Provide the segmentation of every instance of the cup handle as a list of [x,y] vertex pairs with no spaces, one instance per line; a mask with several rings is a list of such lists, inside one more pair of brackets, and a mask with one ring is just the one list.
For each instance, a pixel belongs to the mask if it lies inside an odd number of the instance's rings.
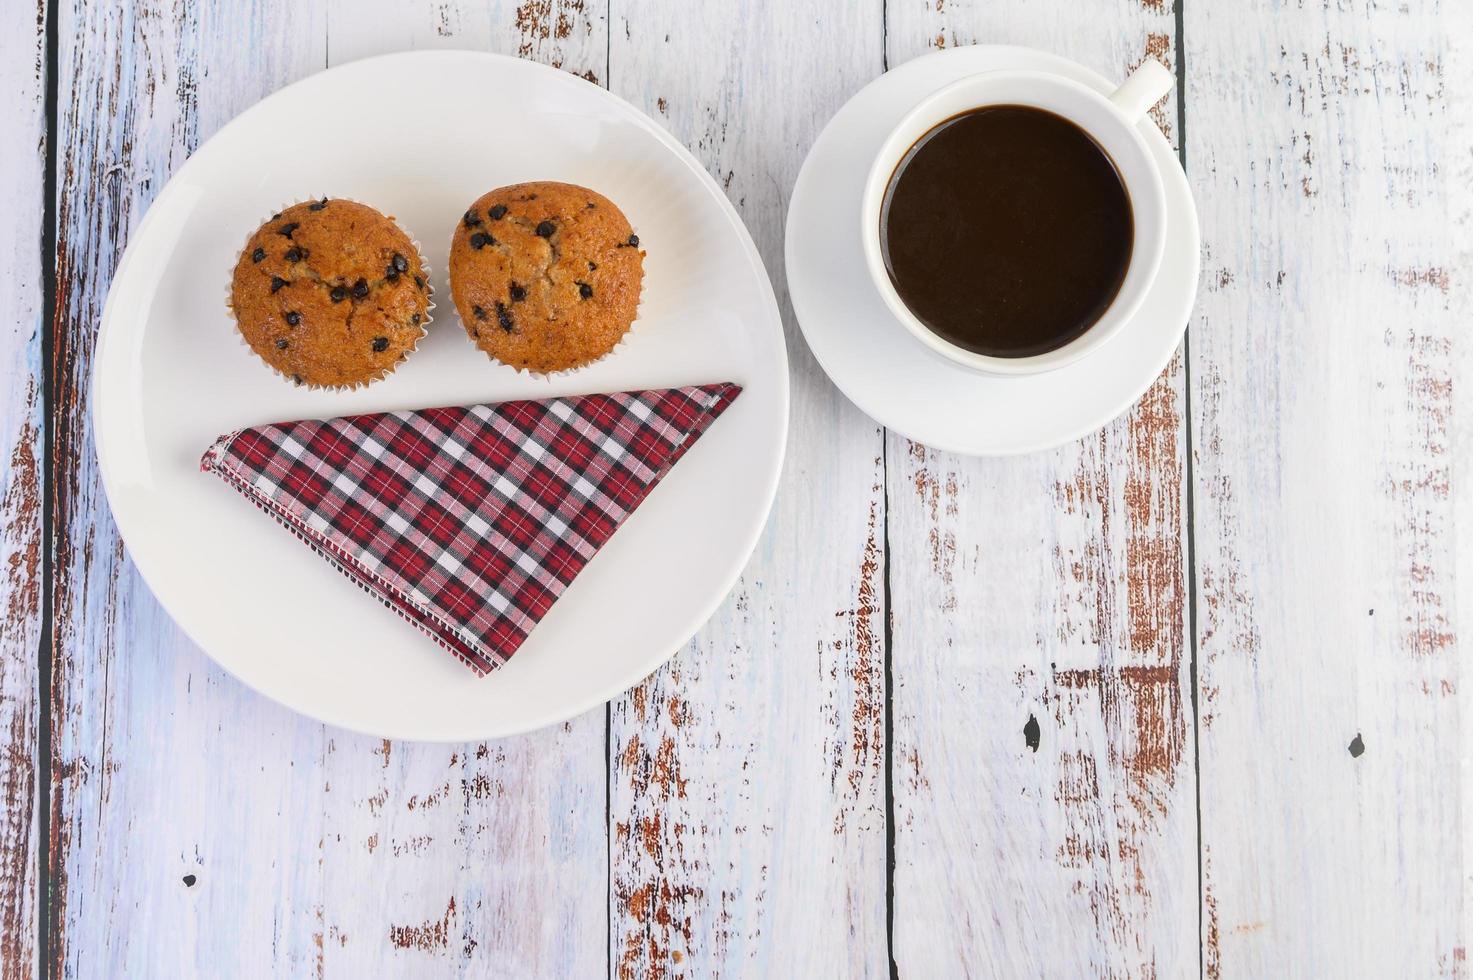
[[1108,98],[1132,123],[1141,119],[1150,108],[1170,91],[1175,81],[1173,74],[1155,58],[1148,57]]

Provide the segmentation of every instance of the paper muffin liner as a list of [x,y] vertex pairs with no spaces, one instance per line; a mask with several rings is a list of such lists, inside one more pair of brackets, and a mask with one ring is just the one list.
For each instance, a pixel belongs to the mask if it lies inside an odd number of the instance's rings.
[[[290,385],[314,391],[347,392],[360,389],[382,380],[392,374],[415,353],[428,332],[436,307],[431,269],[424,255],[421,243],[395,216],[384,212],[372,204],[343,196],[317,195],[288,202],[265,214],[247,236],[246,241],[236,255],[225,283],[225,304],[234,326],[238,342],[252,357],[264,364],[276,375]],[[426,310],[422,320],[420,334],[402,356],[388,368],[361,381],[340,385],[321,385],[297,381],[294,376],[283,373],[268,361],[247,342],[234,311],[232,300],[234,271],[251,240],[260,228],[288,208],[301,204],[322,200],[324,196],[357,204],[372,209],[392,222],[408,237],[420,261],[420,267],[428,289]]]
[[[447,254],[446,284],[451,300],[450,305],[468,342],[494,364],[506,367],[525,377],[539,381],[566,378],[602,362],[619,353],[640,326],[645,294],[642,265],[641,270],[640,295],[633,319],[616,344],[602,355],[581,365],[552,372],[540,372],[507,363],[481,348],[470,334],[455,302],[453,276],[450,270],[448,257],[453,249],[455,231],[452,229],[450,245]],[[642,258],[647,256],[647,251],[641,247]]]

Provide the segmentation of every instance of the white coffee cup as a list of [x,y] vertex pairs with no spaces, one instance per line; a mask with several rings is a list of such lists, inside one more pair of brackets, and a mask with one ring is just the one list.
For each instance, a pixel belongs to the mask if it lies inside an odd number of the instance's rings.
[[[1074,80],[1046,72],[1001,70],[974,75],[945,86],[921,100],[886,137],[869,171],[862,200],[861,237],[870,276],[892,313],[918,340],[949,360],[979,372],[996,375],[1028,375],[1052,370],[1081,359],[1107,342],[1136,313],[1154,281],[1162,260],[1166,230],[1165,197],[1161,175],[1139,125],[1147,110],[1169,91],[1175,79],[1160,62],[1149,58],[1108,97]],[[1133,248],[1125,276],[1114,299],[1092,326],[1071,342],[1044,353],[1016,358],[983,355],[950,343],[922,323],[898,295],[884,263],[881,235],[881,208],[893,173],[912,146],[933,128],[954,116],[990,105],[1022,105],[1046,110],[1072,121],[1090,135],[1111,158],[1129,196],[1134,222]]]

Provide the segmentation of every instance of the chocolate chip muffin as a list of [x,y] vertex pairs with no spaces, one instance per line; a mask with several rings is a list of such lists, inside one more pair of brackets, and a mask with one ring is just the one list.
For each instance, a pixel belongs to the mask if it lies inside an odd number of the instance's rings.
[[551,373],[584,366],[608,354],[626,333],[638,313],[644,252],[625,215],[608,198],[581,186],[555,182],[530,182],[499,188],[481,197],[466,211],[451,243],[449,268],[452,297],[467,332],[483,351],[507,365],[534,372]]
[[238,326],[248,345],[275,370],[297,383],[320,387],[358,387],[387,375],[416,347],[429,321],[431,289],[421,255],[408,235],[390,218],[368,206],[347,200],[326,198],[294,205],[273,216],[250,237],[235,266],[229,302]]

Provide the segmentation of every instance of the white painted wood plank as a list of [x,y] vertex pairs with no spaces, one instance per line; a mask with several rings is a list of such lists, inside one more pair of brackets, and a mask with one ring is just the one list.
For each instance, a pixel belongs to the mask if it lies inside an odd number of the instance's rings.
[[[329,33],[329,57],[332,65],[391,51],[443,48],[484,50],[530,59],[577,74],[597,84],[603,84],[608,54],[606,3],[595,0],[450,0],[414,0],[404,3],[381,0],[359,3],[348,0],[332,0]],[[494,113],[494,100],[487,101],[487,115]]]
[[[1198,961],[1196,831],[1186,619],[1183,372],[1179,357],[1133,410],[1101,432],[1054,451],[1014,459],[979,460],[933,451],[893,436],[888,443],[889,532],[893,612],[892,687],[895,850],[894,953],[900,976],[1183,976],[1196,974]],[[1166,4],[1103,0],[1082,4],[948,2],[888,4],[888,58],[892,66],[934,48],[980,43],[1022,44],[1062,53],[1111,76],[1122,77],[1149,52],[1171,65],[1173,21]],[[1156,116],[1168,133],[1174,130],[1175,103]]]
[[[497,743],[446,747],[395,743],[368,747],[354,737],[334,734],[323,771],[328,791],[323,845],[325,968],[333,976],[400,975],[462,971],[471,976],[574,977],[605,973],[607,851],[605,821],[605,711],[598,708],[562,726]],[[603,4],[569,0],[515,3],[407,3],[392,0],[370,3],[340,1],[329,10],[328,55],[332,64],[406,48],[473,48],[529,57],[596,80],[606,73],[607,43]],[[495,101],[488,101],[485,124],[494,125]]]
[[9,215],[0,234],[0,263],[6,271],[0,279],[0,477],[0,801],[5,819],[0,824],[0,978],[27,978],[37,973],[36,906],[39,832],[34,758],[37,746],[38,704],[37,691],[42,589],[42,417],[43,385],[41,342],[43,290],[40,255],[42,239],[45,120],[45,9],[12,4],[0,11],[0,90],[8,94],[0,109],[0,210]]
[[[1465,7],[1290,9],[1186,2],[1193,173],[1208,235],[1209,285],[1193,329],[1206,857],[1206,972],[1466,973],[1468,784],[1446,760],[1469,753],[1456,665],[1455,599],[1470,580],[1468,550],[1454,547],[1469,445],[1450,400],[1466,367],[1469,152]],[[240,689],[177,636],[120,554],[85,449],[85,387],[91,332],[122,237],[194,142],[259,95],[320,65],[323,49],[345,58],[390,47],[485,43],[597,73],[596,44],[567,44],[549,4],[400,6],[342,20],[289,6],[64,8],[61,369],[57,660],[56,837],[61,892],[54,959],[65,972],[231,973],[518,968],[529,974],[597,967],[585,905],[531,908],[537,933],[486,910],[591,886],[581,814],[598,809],[583,756],[600,719],[500,747],[426,750],[329,735]],[[902,967],[1187,973],[1182,906],[1196,881],[1182,860],[1191,793],[1181,669],[1181,368],[1174,365],[1137,413],[1096,440],[1023,463],[980,464],[889,442],[896,641],[897,956]],[[790,482],[829,490],[784,502],[736,599],[676,663],[615,710],[613,958],[629,974],[785,966],[794,948],[821,974],[843,928],[855,929],[843,972],[876,970],[875,817],[880,549],[865,514],[877,473],[853,447],[879,438],[827,388],[799,348]],[[699,42],[700,60],[652,46],[665,13],[635,10],[622,44],[636,73],[626,96],[660,110],[741,199],[775,273],[781,201],[816,127],[873,69],[815,64],[801,51],[775,68],[751,41],[748,11],[686,13],[674,49]],[[1166,5],[958,5],[890,4],[892,63],[934,42],[1006,41],[1052,47],[1104,69],[1171,46]],[[36,406],[8,389],[0,420],[9,447],[36,446]],[[27,556],[37,506],[24,495],[6,512],[5,556]],[[1008,559],[1041,550],[1066,592],[1042,597]],[[780,71],[782,97],[716,87],[735,64],[749,81]],[[828,7],[792,21],[782,45],[838,24]],[[25,603],[0,636],[33,644],[35,615]],[[815,895],[828,917],[812,954],[801,954]],[[856,572],[829,572],[810,556],[853,554]],[[33,340],[16,333],[0,355],[36,357]],[[1037,755],[1021,744],[1028,714],[1040,723]],[[844,822],[831,840],[814,833],[815,815]],[[1367,750],[1353,762],[1344,747],[1352,728]],[[789,636],[818,637],[830,647],[804,652]],[[968,607],[1004,610],[1001,621],[964,616]]]
[[1470,300],[1470,59],[1473,13],[1465,2],[1283,4],[1241,0],[1186,4],[1188,160],[1203,211],[1205,286],[1191,330],[1200,675],[1205,975],[1468,976],[1468,739],[1458,617],[1456,522],[1470,517],[1465,481],[1469,444],[1455,400],[1467,379]]
[[814,0],[777,4],[672,3],[615,6],[610,71],[613,90],[655,116],[700,158],[741,212],[774,280],[793,340],[793,405],[787,465],[775,510],[757,551],[721,612],[667,666],[614,706],[612,715],[610,956],[615,977],[886,976],[881,463],[881,431],[832,389],[798,338],[786,297],[780,246],[786,200],[804,155],[829,115],[881,68],[880,4],[833,4]]
[[[1452,590],[1456,610],[1473,611],[1473,496],[1473,420],[1466,408],[1451,415],[1451,488],[1462,488],[1453,497],[1452,523],[1449,529],[1455,584]],[[1473,269],[1473,192],[1473,124],[1473,112],[1455,102],[1446,129],[1448,141],[1455,154],[1447,166],[1445,187],[1462,188],[1462,193],[1451,194],[1452,202],[1446,213],[1456,269]],[[1473,722],[1473,686],[1461,683],[1456,691],[1459,737],[1453,743],[1458,754],[1455,776],[1461,788],[1459,799],[1461,832],[1457,836],[1461,879],[1462,943],[1462,971],[1467,974],[1468,923],[1473,904]],[[1448,20],[1454,33],[1444,53],[1446,75],[1456,84],[1473,82],[1473,8],[1464,7]],[[1452,377],[1465,387],[1473,376],[1473,345],[1464,337],[1452,345]],[[1467,283],[1461,285],[1462,311],[1467,314]]]
[[[199,141],[265,93],[334,61],[426,42],[484,46],[493,40],[485,16],[466,7],[353,4],[330,9],[271,2],[242,15],[229,5],[76,6],[62,10],[62,311],[57,349],[63,350],[59,527],[66,531],[59,556],[55,818],[58,907],[54,960],[67,975],[424,975],[426,971],[558,976],[600,973],[606,964],[604,712],[543,733],[490,746],[434,747],[392,744],[331,731],[279,709],[224,675],[175,631],[124,558],[101,497],[87,439],[86,388],[92,332],[116,255],[150,198]],[[502,51],[521,46],[516,8],[493,8]],[[575,54],[603,66],[604,40],[585,30]]]
[[238,20],[217,6],[66,3],[60,10],[57,359],[54,476],[57,491],[52,786],[52,926],[47,957],[58,976],[306,973],[316,956],[312,938],[321,877],[311,861],[297,859],[298,845],[319,837],[315,779],[298,777],[318,767],[323,732],[250,693],[210,665],[173,627],[124,556],[99,486],[87,415],[92,343],[108,281],[124,242],[154,194],[202,135],[276,86],[320,65],[322,24],[283,5]]

